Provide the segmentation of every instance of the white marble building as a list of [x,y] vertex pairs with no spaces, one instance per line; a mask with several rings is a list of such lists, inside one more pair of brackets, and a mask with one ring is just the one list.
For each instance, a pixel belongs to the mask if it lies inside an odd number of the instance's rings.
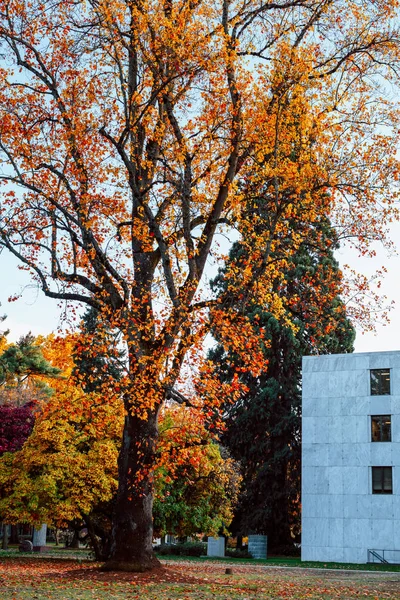
[[362,563],[376,560],[369,550],[374,550],[390,562],[400,562],[400,352],[380,352],[308,357],[303,358],[302,455],[302,560]]

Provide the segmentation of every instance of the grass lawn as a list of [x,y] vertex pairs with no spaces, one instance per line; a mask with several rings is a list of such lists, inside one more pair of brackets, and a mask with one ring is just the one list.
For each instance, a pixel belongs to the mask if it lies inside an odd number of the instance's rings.
[[[223,563],[247,565],[255,565],[293,567],[319,569],[363,570],[373,571],[396,572],[400,572],[400,565],[382,564],[360,564],[338,563],[328,563],[307,561],[303,561],[299,558],[283,557],[272,557],[265,560],[223,558],[193,557],[185,557],[184,561],[195,561],[206,562],[210,561]],[[158,557],[162,560],[171,561],[179,561],[182,557],[170,555]]]
[[74,559],[64,560],[48,557],[16,556],[3,559],[0,553],[0,596],[1,600],[164,600],[206,600],[309,599],[320,600],[361,598],[373,600],[398,600],[400,596],[400,573],[344,571],[320,571],[308,569],[270,567],[255,563],[231,563],[233,574],[225,574],[226,563],[219,561],[204,561],[169,560],[163,562],[163,568],[156,572],[144,574],[110,573],[100,572],[98,564]]
[[[242,559],[233,559],[228,557],[222,558],[210,558],[205,556],[199,557],[185,557],[172,555],[162,556],[159,555],[159,559],[168,563],[170,561],[200,562],[205,563],[210,562],[218,562],[222,564],[245,565],[252,566],[259,565],[281,567],[295,567],[317,569],[363,570],[389,572],[400,572],[400,565],[382,564],[359,564],[311,562],[313,561],[302,562],[300,558],[295,557],[271,556],[266,560]],[[83,548],[77,549],[68,548],[51,544],[46,547],[45,554],[21,554],[18,550],[18,546],[13,546],[7,551],[0,550],[0,559],[15,558],[23,556],[35,559],[52,558],[66,560],[94,560],[91,551]]]

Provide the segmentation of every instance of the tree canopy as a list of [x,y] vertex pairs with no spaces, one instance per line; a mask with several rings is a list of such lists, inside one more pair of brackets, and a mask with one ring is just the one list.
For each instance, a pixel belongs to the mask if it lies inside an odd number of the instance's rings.
[[154,510],[154,530],[159,535],[171,534],[184,537],[196,534],[216,535],[220,532],[226,532],[233,518],[233,511],[236,505],[241,481],[238,466],[225,449],[220,447],[212,438],[205,428],[203,422],[192,409],[179,407],[169,408],[163,413],[160,425],[159,458],[156,473],[156,490]]
[[35,418],[35,408],[38,401],[48,397],[53,392],[47,382],[60,375],[60,369],[52,366],[44,356],[39,340],[38,341],[30,334],[24,336],[15,344],[8,344],[5,336],[1,341],[0,346],[1,350],[0,359],[0,455],[6,452],[14,452],[20,449],[32,431]]

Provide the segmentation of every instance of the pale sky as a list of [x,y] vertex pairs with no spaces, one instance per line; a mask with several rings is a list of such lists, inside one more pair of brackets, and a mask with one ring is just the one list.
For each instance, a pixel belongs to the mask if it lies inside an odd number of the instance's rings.
[[[64,308],[58,305],[56,300],[46,298],[42,292],[32,285],[28,274],[18,269],[16,260],[4,249],[0,257],[1,273],[0,314],[7,314],[7,319],[1,328],[10,330],[8,340],[13,341],[30,331],[35,335],[41,334],[46,335],[58,329],[63,321],[62,316],[65,312]],[[355,351],[360,352],[395,350],[400,350],[400,256],[395,255],[388,257],[386,251],[378,249],[378,256],[374,259],[360,258],[355,251],[341,250],[338,256],[340,263],[348,262],[354,268],[367,275],[384,265],[388,271],[382,285],[382,293],[388,297],[388,302],[395,300],[394,308],[390,311],[390,325],[383,325],[379,323],[379,314],[377,318],[376,333],[357,333],[355,345]],[[400,240],[400,223],[393,227],[392,238]],[[9,303],[7,298],[22,291],[22,297],[16,301]]]
[[394,304],[389,313],[390,323],[382,323],[379,314],[376,315],[376,333],[371,332],[363,333],[357,328],[357,333],[355,343],[355,352],[368,352],[400,350],[400,255],[393,255],[388,257],[386,251],[379,251],[375,259],[365,258],[360,258],[358,253],[347,251],[340,252],[337,256],[340,263],[349,263],[351,267],[366,275],[372,275],[375,271],[383,266],[388,270],[382,281],[380,292],[387,297],[386,304],[389,305],[393,299]]

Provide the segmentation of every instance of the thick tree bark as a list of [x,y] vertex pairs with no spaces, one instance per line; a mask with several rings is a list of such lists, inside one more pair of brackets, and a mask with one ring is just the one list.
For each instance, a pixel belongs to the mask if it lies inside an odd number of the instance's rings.
[[2,529],[3,534],[2,543],[2,549],[4,550],[8,550],[9,530],[8,526],[7,524],[3,522]]
[[74,530],[74,531],[72,539],[69,545],[70,548],[74,549],[78,549],[79,547],[79,530],[75,529]]
[[103,561],[107,559],[108,555],[104,553],[104,546],[101,541],[99,536],[96,533],[95,528],[91,519],[90,516],[85,514],[84,518],[88,531],[88,535],[89,535],[96,560]]
[[148,411],[146,420],[128,412],[125,418],[125,422],[121,449],[118,462],[119,474],[119,486],[113,518],[110,556],[104,566],[104,570],[145,571],[161,566],[154,554],[152,545],[153,537],[153,521],[152,517],[153,499],[153,478],[152,470],[154,466],[155,450],[157,435],[157,412]]
[[18,526],[16,525],[11,525],[11,532],[9,542],[11,544],[17,544],[19,543]]

